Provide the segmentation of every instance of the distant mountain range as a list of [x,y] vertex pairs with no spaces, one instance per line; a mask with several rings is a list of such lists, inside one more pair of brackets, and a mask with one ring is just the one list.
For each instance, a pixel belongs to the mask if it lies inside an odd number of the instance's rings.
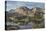
[[40,12],[45,13],[44,10],[44,9],[36,7],[31,9],[28,8],[24,6],[22,6],[15,9],[16,10],[12,9],[10,11],[9,9],[8,14],[12,16],[12,15],[15,16],[13,15],[18,16],[23,16],[21,15],[26,16],[34,16],[35,13]]

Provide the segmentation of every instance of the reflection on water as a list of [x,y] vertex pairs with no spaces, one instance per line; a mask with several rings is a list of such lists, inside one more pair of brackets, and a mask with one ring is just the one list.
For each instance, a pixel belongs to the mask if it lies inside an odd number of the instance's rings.
[[15,23],[11,22],[7,22],[7,30],[13,30],[24,29],[31,29],[32,27],[31,23],[24,25],[19,25]]

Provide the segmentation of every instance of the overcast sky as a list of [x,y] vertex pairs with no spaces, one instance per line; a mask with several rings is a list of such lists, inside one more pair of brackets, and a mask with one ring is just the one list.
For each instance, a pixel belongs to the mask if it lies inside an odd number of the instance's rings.
[[16,9],[16,7],[23,6],[25,6],[29,8],[36,7],[44,8],[45,4],[44,6],[44,3],[32,2],[28,2],[16,1],[7,1],[6,7],[7,5],[7,11],[9,11],[11,9]]

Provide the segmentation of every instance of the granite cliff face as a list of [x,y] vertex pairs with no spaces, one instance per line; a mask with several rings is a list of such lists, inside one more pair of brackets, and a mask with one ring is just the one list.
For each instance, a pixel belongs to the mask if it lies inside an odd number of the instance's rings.
[[16,8],[16,12],[23,15],[27,15],[29,10],[29,8],[22,6],[24,7],[20,7]]
[[16,8],[16,11],[14,11],[20,14],[30,16],[34,16],[34,14],[39,12],[40,13],[45,13],[43,12],[44,10],[44,9],[36,7],[31,9],[28,8],[24,6]]

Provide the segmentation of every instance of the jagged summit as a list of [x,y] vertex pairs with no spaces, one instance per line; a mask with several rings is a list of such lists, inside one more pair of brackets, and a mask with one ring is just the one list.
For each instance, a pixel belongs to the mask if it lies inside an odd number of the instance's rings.
[[29,8],[25,7],[26,6],[22,6],[17,8],[16,7],[16,11],[17,13],[25,15],[28,14]]

